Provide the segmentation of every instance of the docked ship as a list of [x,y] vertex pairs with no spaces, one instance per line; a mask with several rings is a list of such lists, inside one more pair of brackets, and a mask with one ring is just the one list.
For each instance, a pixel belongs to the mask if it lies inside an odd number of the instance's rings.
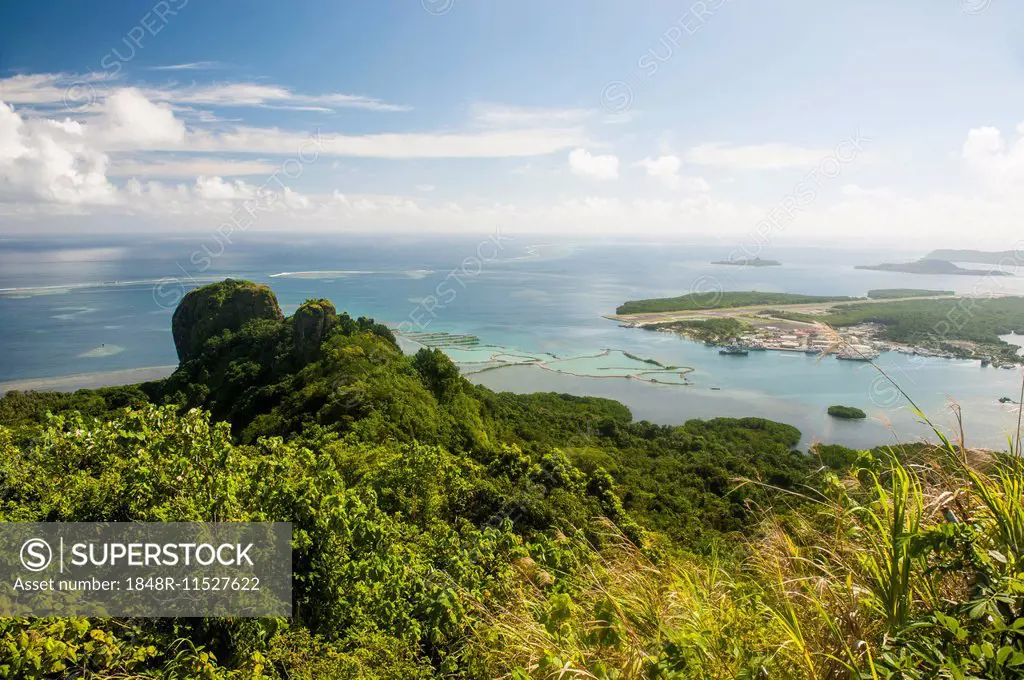
[[868,362],[872,361],[880,356],[878,353],[863,353],[843,352],[837,354],[836,357],[839,360],[849,361]]
[[745,348],[735,345],[730,345],[720,350],[719,354],[723,355],[738,356],[747,356],[749,352]]

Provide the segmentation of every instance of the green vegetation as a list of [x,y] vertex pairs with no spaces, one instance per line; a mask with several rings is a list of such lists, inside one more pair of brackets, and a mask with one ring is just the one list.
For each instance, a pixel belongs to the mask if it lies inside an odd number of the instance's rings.
[[209,338],[220,332],[237,332],[244,324],[257,319],[281,321],[282,313],[272,292],[264,286],[259,286],[248,281],[228,279],[216,286],[205,286],[191,291],[184,296],[174,313],[172,321],[172,332],[179,359],[183,361],[192,358]]
[[[1024,667],[1024,471],[1017,454],[980,456],[952,447],[860,452],[834,446],[799,454],[797,429],[757,418],[696,420],[674,427],[634,421],[617,401],[552,394],[500,394],[469,384],[439,350],[399,353],[390,331],[369,319],[352,319],[324,301],[311,301],[288,319],[257,313],[234,328],[181,326],[182,337],[197,338],[177,372],[165,381],[64,395],[13,392],[0,400],[0,521],[289,521],[293,523],[294,615],[288,619],[0,618],[0,678],[172,678],[178,680],[376,680],[586,678],[601,680],[675,680],[693,678],[1012,678]],[[235,321],[242,315],[229,288],[206,290]]]
[[761,305],[775,305],[851,301],[858,299],[842,296],[817,296],[782,293],[770,293],[753,291],[743,292],[725,292],[713,291],[706,293],[692,293],[678,297],[628,301],[624,303],[616,309],[616,314],[634,314],[685,311],[693,311]]
[[869,266],[865,265],[854,267],[858,269],[918,274],[942,275],[1013,276],[1008,272],[997,270],[976,270],[966,269],[945,260],[925,258],[917,261],[906,263],[886,263]]
[[876,289],[868,291],[867,297],[872,299],[904,298],[909,297],[926,297],[949,296],[955,295],[954,291],[920,289],[906,288],[897,288],[895,289]]
[[839,405],[833,405],[828,407],[827,411],[828,415],[838,418],[847,419],[863,419],[867,417],[866,413],[861,409],[854,407]]
[[651,365],[660,367],[665,369],[665,366],[656,360],[651,358],[645,358],[632,354],[628,352],[623,352],[623,355],[630,359]]
[[727,341],[741,334],[745,330],[745,325],[737,319],[731,318],[711,318],[707,319],[684,320],[672,322],[645,324],[643,328],[651,330],[669,329],[678,332],[698,341],[719,344]]
[[[947,351],[966,357],[985,356],[1001,362],[1012,363],[1020,360],[1016,353],[1019,348],[1001,340],[999,336],[1013,332],[1024,333],[1024,297],[1004,297],[1000,298],[964,298],[941,300],[915,300],[838,305],[825,315],[809,315],[782,311],[777,314],[783,318],[806,321],[822,321],[836,327],[849,326],[869,322],[883,325],[881,339]],[[963,346],[963,342],[974,343],[973,347]]]

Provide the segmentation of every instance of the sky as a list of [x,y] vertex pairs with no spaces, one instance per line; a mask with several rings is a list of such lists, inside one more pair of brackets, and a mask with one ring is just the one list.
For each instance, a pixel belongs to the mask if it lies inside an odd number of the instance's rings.
[[0,235],[289,231],[343,233],[518,232],[751,243],[1014,248],[1024,239],[1024,42],[1024,4],[1005,0],[696,0],[558,0],[378,0],[371,2],[324,0],[224,2],[189,0],[79,2],[8,0],[0,5]]

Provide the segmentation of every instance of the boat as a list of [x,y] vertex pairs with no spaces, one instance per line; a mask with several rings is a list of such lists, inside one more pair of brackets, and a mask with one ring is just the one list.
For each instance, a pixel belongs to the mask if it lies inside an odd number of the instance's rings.
[[748,356],[748,350],[738,346],[734,345],[730,345],[720,350],[719,354],[723,355],[738,356]]
[[863,354],[845,352],[835,355],[838,360],[862,362],[869,362],[879,357],[879,354]]
[[987,367],[991,364],[991,360],[987,358],[982,358],[981,361],[981,366],[983,367]]

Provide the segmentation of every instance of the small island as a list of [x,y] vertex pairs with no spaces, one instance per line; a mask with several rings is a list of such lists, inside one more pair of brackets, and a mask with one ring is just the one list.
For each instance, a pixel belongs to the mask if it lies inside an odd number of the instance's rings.
[[713,261],[711,264],[718,265],[741,266],[760,267],[781,266],[781,262],[773,260],[763,259],[756,257],[752,259],[744,258],[732,260]]
[[827,411],[828,415],[836,418],[847,419],[865,419],[867,416],[865,412],[859,408],[840,405],[832,405],[834,406],[829,406]]
[[863,270],[884,271],[915,274],[946,275],[970,275],[983,276],[987,275],[998,276],[1013,276],[1013,274],[999,270],[977,270],[964,268],[945,260],[923,258],[914,262],[904,263],[884,263],[877,265],[864,265],[856,266],[855,269]]

